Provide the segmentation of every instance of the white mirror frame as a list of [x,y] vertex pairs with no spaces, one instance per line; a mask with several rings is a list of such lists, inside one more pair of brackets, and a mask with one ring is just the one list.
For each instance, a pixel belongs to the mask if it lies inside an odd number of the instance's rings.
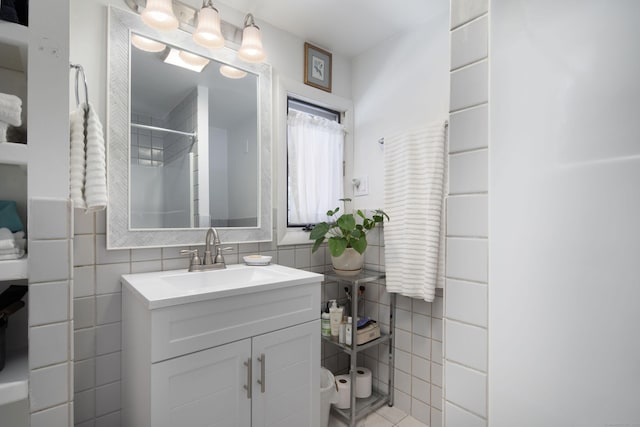
[[259,157],[260,185],[258,198],[259,214],[257,227],[218,228],[220,239],[223,243],[264,242],[272,241],[272,215],[271,131],[272,123],[272,72],[270,64],[248,64],[237,59],[237,51],[225,47],[213,52],[194,44],[190,33],[179,30],[168,32],[157,31],[144,25],[139,15],[110,6],[109,11],[108,79],[107,152],[108,188],[109,202],[107,212],[107,249],[204,245],[205,228],[131,230],[129,225],[130,197],[129,185],[130,167],[130,60],[131,54],[130,33],[134,32],[173,46],[188,46],[190,51],[245,70],[258,75],[258,120],[260,153]]
[[313,243],[309,238],[309,232],[299,227],[287,228],[288,199],[287,182],[288,182],[287,169],[287,100],[289,96],[342,113],[342,123],[346,131],[344,160],[346,165],[344,185],[344,197],[352,198],[352,187],[346,178],[351,175],[350,167],[353,163],[353,105],[352,101],[314,88],[281,76],[277,80],[278,86],[276,90],[277,102],[276,120],[277,148],[276,170],[278,171],[277,180],[277,245],[296,245]]

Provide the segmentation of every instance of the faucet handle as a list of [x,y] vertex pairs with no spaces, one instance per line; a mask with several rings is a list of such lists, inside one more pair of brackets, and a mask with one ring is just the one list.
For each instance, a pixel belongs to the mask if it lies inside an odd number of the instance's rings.
[[182,255],[191,255],[190,263],[190,267],[196,265],[201,265],[201,260],[199,256],[199,252],[197,248],[192,250],[185,249],[181,250],[180,253]]
[[214,261],[214,263],[221,263],[226,265],[224,257],[222,253],[224,251],[232,251],[234,247],[228,247],[222,248],[218,246],[217,248],[216,255]]

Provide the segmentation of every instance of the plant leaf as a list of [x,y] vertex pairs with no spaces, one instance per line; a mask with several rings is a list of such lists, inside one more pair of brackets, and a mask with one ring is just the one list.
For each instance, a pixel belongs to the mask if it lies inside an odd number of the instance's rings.
[[326,222],[322,222],[317,224],[316,225],[313,229],[310,234],[310,240],[316,240],[322,238],[324,241],[324,237],[329,230],[330,229],[330,225]]
[[364,253],[367,247],[367,242],[366,238],[363,233],[361,238],[351,240],[351,247],[359,253],[362,254]]
[[328,239],[328,244],[331,255],[335,257],[342,255],[347,246],[347,242],[345,238],[337,237],[332,237]]
[[317,239],[314,243],[313,247],[312,248],[312,253],[314,253],[320,246],[323,242],[324,241],[324,237],[320,239]]
[[354,230],[356,227],[356,222],[354,216],[351,214],[343,214],[342,216],[338,218],[337,223],[337,224],[340,228],[341,229],[349,232]]

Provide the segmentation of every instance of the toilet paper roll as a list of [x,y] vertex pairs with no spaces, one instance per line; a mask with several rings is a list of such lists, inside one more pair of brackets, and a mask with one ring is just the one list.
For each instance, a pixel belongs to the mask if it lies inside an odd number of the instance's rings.
[[366,398],[370,396],[372,392],[372,374],[370,369],[363,367],[356,367],[356,379],[355,396],[358,398]]
[[335,406],[340,409],[346,409],[350,407],[350,398],[351,384],[351,380],[349,375],[336,375],[335,378],[338,391],[338,396],[337,403],[334,403]]

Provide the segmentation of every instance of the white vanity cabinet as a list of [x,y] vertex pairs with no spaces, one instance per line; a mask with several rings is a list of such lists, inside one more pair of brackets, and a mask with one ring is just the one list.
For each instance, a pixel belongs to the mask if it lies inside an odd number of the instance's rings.
[[[203,294],[197,299],[191,294],[185,298],[149,300],[147,295],[132,285],[140,275],[123,275],[123,355],[122,426],[134,427],[205,426],[268,427],[318,427],[320,418],[320,331],[319,316],[321,275],[304,272],[306,277],[303,281],[293,280],[291,285],[277,283],[255,286],[229,292],[216,291]],[[278,269],[296,270],[274,265]],[[195,276],[203,273],[184,273]]]

